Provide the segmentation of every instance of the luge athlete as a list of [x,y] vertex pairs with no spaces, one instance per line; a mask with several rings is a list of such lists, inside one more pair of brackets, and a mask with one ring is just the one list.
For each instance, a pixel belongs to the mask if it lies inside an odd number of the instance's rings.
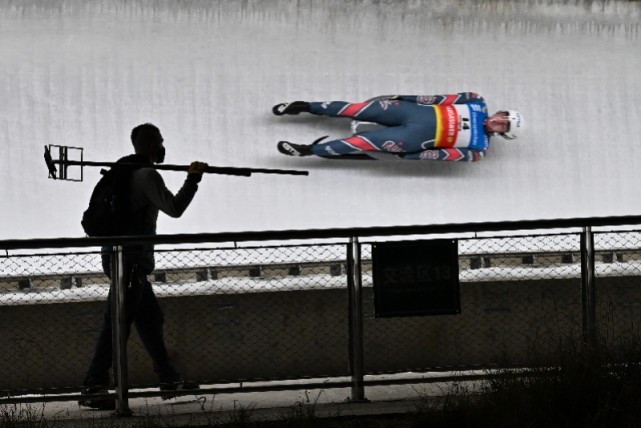
[[273,106],[274,115],[296,115],[304,112],[322,116],[351,118],[361,121],[377,123],[386,127],[379,129],[355,134],[347,138],[321,142],[322,138],[309,145],[280,141],[277,147],[282,154],[293,156],[308,156],[315,155],[327,158],[354,157],[380,152],[394,155],[399,158],[411,160],[476,161],[483,158],[490,145],[490,137],[498,135],[510,140],[520,136],[524,124],[522,116],[518,111],[504,110],[488,116],[485,100],[475,92],[463,92],[455,94],[420,96],[410,95],[393,96],[359,103],[351,103],[342,101],[320,102],[294,101]]

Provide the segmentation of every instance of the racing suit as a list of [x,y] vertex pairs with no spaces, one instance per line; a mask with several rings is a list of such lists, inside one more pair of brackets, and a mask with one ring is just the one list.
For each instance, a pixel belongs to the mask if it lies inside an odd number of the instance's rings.
[[350,103],[341,101],[323,102],[310,102],[311,114],[334,117],[349,117],[361,121],[383,124],[385,128],[359,133],[348,138],[313,144],[312,149],[315,155],[328,158],[370,151],[386,152],[396,155],[402,159],[456,161],[476,161],[483,158],[490,143],[489,135],[484,131],[484,122],[488,116],[486,104],[481,96],[471,91],[447,95],[417,96],[397,96],[386,99],[368,101],[360,103]]

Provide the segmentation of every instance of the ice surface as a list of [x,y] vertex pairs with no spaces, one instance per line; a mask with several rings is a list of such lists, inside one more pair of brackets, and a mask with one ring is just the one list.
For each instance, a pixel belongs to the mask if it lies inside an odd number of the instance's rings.
[[[88,168],[83,183],[49,181],[42,156],[44,144],[84,146],[86,160],[113,160],[132,151],[127,138],[132,127],[147,120],[160,126],[166,141],[168,163],[202,160],[216,165],[308,169],[311,176],[205,177],[194,201],[181,220],[160,216],[159,232],[178,233],[424,224],[640,214],[641,206],[637,182],[641,156],[641,88],[638,77],[641,66],[641,2],[620,1],[519,1],[425,0],[375,1],[356,0],[188,1],[113,0],[22,1],[0,0],[0,140],[2,144],[0,239],[83,236],[79,221],[99,172]],[[490,109],[519,108],[527,122],[527,134],[516,142],[495,141],[485,161],[471,165],[422,162],[366,162],[284,158],[274,147],[281,138],[305,144],[322,135],[340,136],[349,133],[349,121],[309,117],[274,117],[270,106],[287,100],[363,100],[379,94],[431,94],[473,90],[483,94]],[[178,173],[163,173],[170,188],[177,191],[184,177]]]

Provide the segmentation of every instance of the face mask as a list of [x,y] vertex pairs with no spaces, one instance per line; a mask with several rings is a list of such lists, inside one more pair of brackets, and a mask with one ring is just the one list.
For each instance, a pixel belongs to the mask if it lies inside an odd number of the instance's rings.
[[165,156],[166,150],[165,152],[165,147],[161,145],[158,150],[156,154],[156,162],[157,164],[161,164],[164,162]]

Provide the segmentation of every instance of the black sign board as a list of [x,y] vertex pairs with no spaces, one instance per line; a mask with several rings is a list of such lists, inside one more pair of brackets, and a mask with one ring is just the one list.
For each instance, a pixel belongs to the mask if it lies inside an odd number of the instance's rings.
[[442,240],[431,240],[375,243],[372,247],[373,280],[375,300],[375,317],[388,317],[457,314],[461,312],[460,308],[458,254],[458,244],[456,240],[444,239]]

